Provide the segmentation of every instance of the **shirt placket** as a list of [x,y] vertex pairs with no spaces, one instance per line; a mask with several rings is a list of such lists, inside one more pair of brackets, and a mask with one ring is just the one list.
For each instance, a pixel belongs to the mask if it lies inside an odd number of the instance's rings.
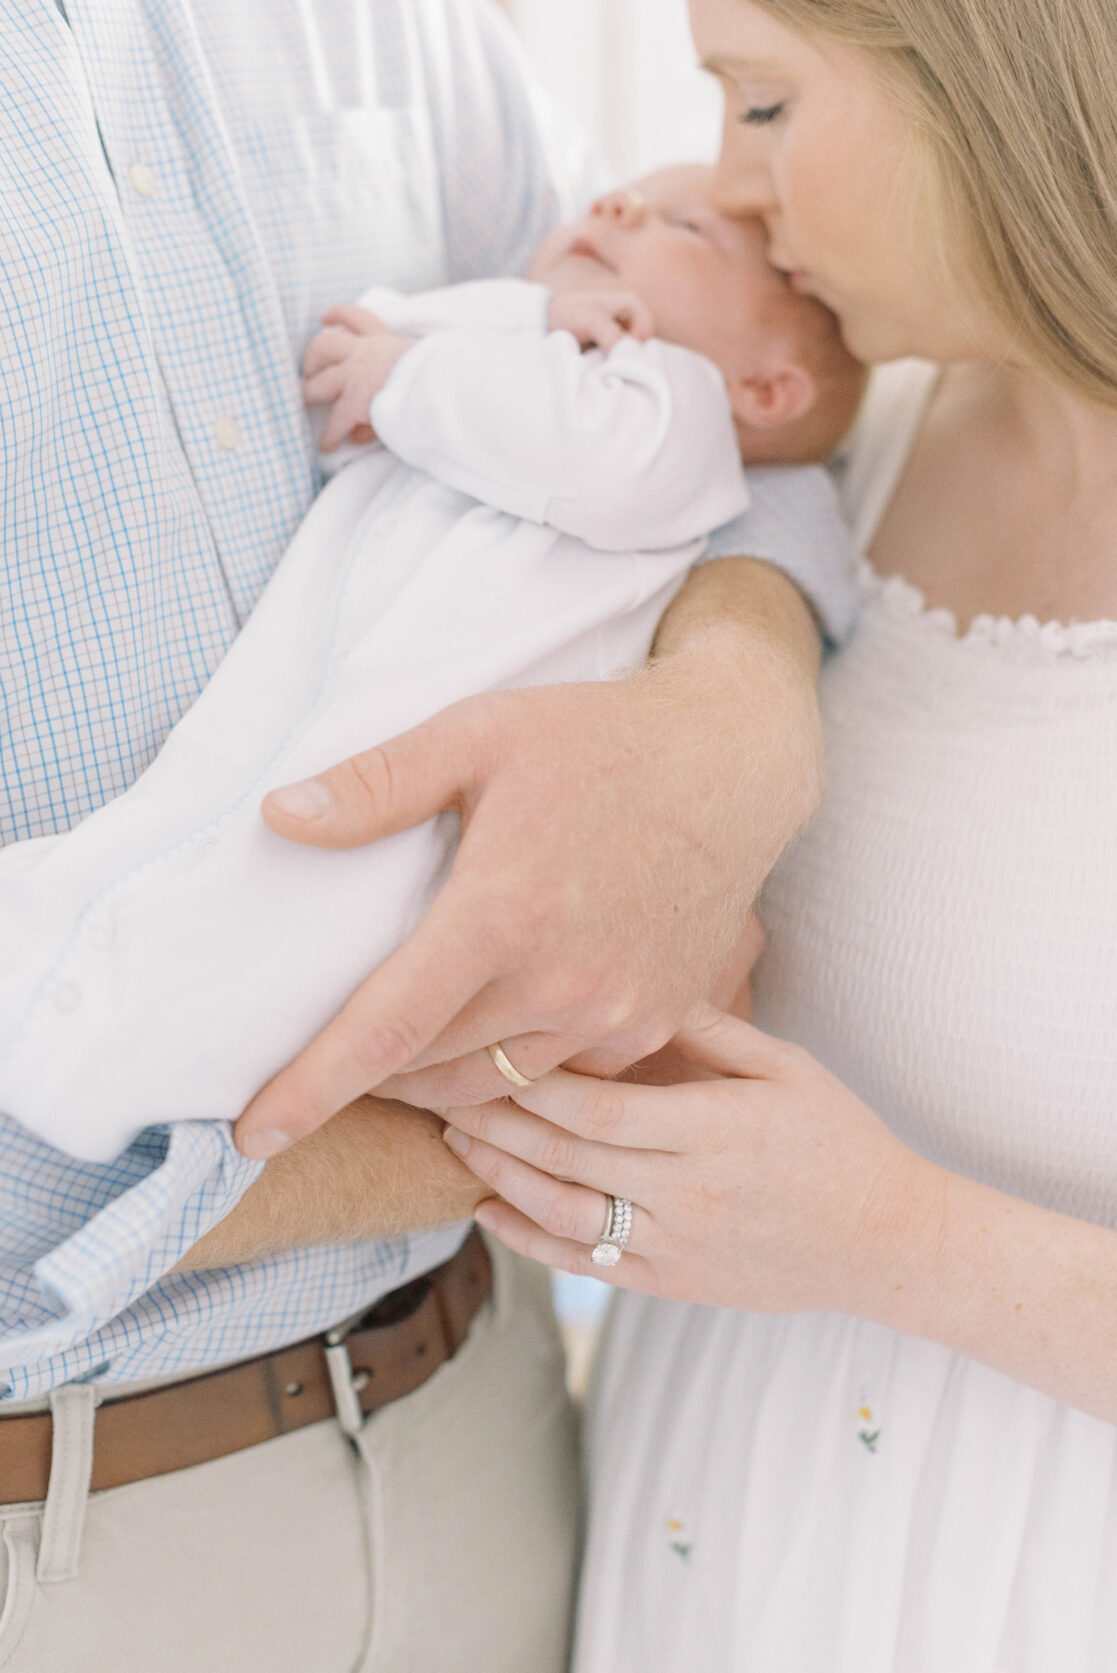
[[135,0],[67,0],[66,13],[84,64],[104,150],[119,194],[122,227],[146,305],[148,330],[184,454],[205,509],[234,608],[243,623],[309,504],[314,488],[313,452],[299,397],[298,377],[277,292],[239,184],[237,168],[206,64],[184,0],[142,6]]

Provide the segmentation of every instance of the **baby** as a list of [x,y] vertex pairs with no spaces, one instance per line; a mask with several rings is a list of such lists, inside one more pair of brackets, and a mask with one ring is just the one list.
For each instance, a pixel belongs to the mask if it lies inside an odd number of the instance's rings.
[[321,443],[327,453],[348,435],[359,442],[373,440],[368,411],[392,372],[420,335],[440,326],[460,325],[570,333],[582,350],[614,351],[628,336],[634,343],[656,338],[706,357],[722,375],[741,459],[746,464],[813,463],[827,459],[853,422],[864,389],[866,369],[845,350],[832,315],[818,302],[797,294],[765,257],[765,233],[759,220],[731,220],[717,212],[711,198],[713,169],[696,165],[672,168],[597,200],[586,219],[560,228],[541,246],[524,282],[512,280],[459,286],[415,300],[374,289],[363,298],[364,307],[338,307],[326,316],[327,329],[311,343],[304,365],[304,395],[309,403],[334,403]]
[[[261,796],[416,724],[450,702],[485,689],[614,676],[646,658],[659,617],[712,534],[748,509],[747,463],[823,460],[852,422],[864,382],[827,313],[767,266],[760,226],[721,218],[711,203],[709,170],[675,169],[601,200],[584,221],[558,231],[540,250],[528,280],[490,280],[408,298],[380,290],[333,314],[306,354],[306,400],[331,405],[322,446],[370,436],[318,498],[224,664],[136,785],[67,834],[16,845],[0,855],[0,1108],[55,1145],[87,1160],[110,1159],[147,1126],[176,1120],[234,1118],[263,1083],[312,1038],[425,913],[453,861],[458,828],[449,814],[362,850],[323,852],[282,842],[259,818]],[[850,553],[826,488],[815,531],[844,575]],[[748,551],[747,520],[729,549]]]

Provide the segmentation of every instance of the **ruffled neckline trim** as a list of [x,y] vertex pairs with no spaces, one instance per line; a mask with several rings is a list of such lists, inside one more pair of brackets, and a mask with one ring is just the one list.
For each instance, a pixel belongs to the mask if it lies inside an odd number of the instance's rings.
[[979,614],[963,634],[953,611],[942,607],[930,608],[922,591],[901,575],[882,576],[865,558],[859,565],[862,596],[882,608],[888,615],[976,654],[997,654],[1015,663],[1047,666],[1060,662],[1117,661],[1117,621],[1106,619],[1088,622],[1041,622],[1033,614],[1016,618]]

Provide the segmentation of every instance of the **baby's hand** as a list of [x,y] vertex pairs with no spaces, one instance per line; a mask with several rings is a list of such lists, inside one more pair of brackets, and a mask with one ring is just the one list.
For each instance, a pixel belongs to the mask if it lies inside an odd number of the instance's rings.
[[548,314],[548,326],[551,331],[563,330],[572,334],[583,349],[597,348],[608,354],[627,334],[643,342],[655,335],[655,322],[650,310],[640,297],[633,293],[617,291],[587,291],[554,294],[551,299]]
[[352,306],[333,308],[324,316],[326,328],[315,336],[308,348],[303,363],[303,398],[308,405],[334,404],[319,446],[323,452],[330,452],[347,437],[359,442],[375,440],[369,417],[370,404],[381,391],[398,361],[414,346],[414,340],[398,336],[367,310]]

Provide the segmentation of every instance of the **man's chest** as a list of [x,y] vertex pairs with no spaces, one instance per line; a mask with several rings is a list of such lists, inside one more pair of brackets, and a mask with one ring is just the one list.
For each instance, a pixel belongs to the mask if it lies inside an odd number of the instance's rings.
[[220,661],[309,505],[315,484],[313,451],[298,385],[298,357],[323,308],[378,279],[407,285],[444,279],[439,177],[430,155],[434,119],[424,105],[414,40],[388,38],[396,0],[360,7],[230,0],[222,13],[214,0],[67,0],[65,14],[50,0],[17,0],[7,13],[0,76],[0,200],[5,228],[3,306],[0,312],[0,453],[5,483],[0,558],[0,685],[6,698],[0,741],[8,771],[0,791],[0,841],[62,829],[132,781]]
[[[140,0],[67,0],[67,14],[97,133],[119,200],[119,213],[134,257],[149,279],[160,320],[174,281],[189,277],[196,297],[215,291],[243,316],[245,291],[257,314],[272,305],[262,333],[272,354],[281,353],[274,327],[282,324],[284,356],[298,355],[328,304],[354,295],[373,278],[402,290],[435,284],[445,276],[446,256],[434,102],[423,75],[424,20],[401,0],[346,6],[279,0],[179,0],[156,8]],[[260,347],[262,319],[249,321]]]

